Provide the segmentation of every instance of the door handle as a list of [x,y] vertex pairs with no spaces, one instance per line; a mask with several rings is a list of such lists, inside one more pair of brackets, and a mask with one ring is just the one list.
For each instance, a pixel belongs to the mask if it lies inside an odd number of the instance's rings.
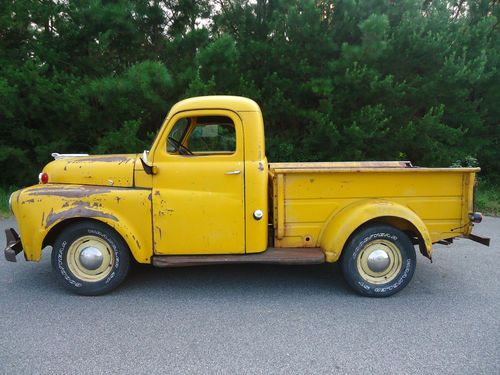
[[237,175],[241,173],[241,171],[239,170],[233,170],[235,171],[231,171],[225,172],[225,175]]

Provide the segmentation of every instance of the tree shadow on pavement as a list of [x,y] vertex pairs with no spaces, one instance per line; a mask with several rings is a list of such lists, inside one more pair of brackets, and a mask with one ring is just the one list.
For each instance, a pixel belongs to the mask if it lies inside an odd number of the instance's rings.
[[120,289],[122,293],[135,293],[145,289],[153,290],[160,295],[174,293],[187,293],[195,295],[199,293],[205,296],[209,294],[218,295],[225,293],[229,294],[238,293],[242,295],[266,294],[270,296],[287,294],[292,295],[297,294],[324,293],[342,295],[351,293],[342,277],[340,269],[337,264],[300,266],[267,265],[261,264],[245,264],[219,265],[173,268],[157,268],[147,265],[135,264],[124,284]]

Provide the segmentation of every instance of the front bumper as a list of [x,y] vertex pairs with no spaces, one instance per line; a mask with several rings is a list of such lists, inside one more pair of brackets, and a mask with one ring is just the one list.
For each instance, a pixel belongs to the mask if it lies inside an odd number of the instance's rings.
[[18,234],[13,228],[5,229],[7,243],[5,248],[4,253],[6,260],[12,262],[16,262],[16,255],[20,253],[23,250],[21,240]]

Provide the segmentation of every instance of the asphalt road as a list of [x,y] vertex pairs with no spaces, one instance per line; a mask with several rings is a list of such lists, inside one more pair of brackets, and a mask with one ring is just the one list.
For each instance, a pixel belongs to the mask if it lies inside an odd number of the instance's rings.
[[[46,251],[40,264],[28,263],[19,255],[17,264],[0,259],[0,374],[93,374],[124,373],[147,374],[204,373],[230,374],[249,373],[275,374],[500,374],[500,219],[486,218],[474,232],[492,237],[493,245],[489,248],[461,238],[450,247],[436,245],[433,264],[421,256],[413,280],[407,288],[393,297],[382,299],[363,298],[352,293],[344,283],[337,266],[279,266],[245,265],[171,269],[137,268],[121,287],[109,295],[98,297],[83,297],[70,294],[59,286],[51,272],[50,252]],[[0,229],[15,225],[13,219],[0,221]]]

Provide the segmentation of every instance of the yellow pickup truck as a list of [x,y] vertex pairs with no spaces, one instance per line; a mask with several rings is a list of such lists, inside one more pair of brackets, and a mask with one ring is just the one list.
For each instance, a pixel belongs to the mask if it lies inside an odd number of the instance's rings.
[[316,264],[339,262],[347,283],[359,294],[377,297],[389,296],[403,289],[411,279],[416,265],[415,246],[431,260],[433,243],[451,243],[454,237],[463,236],[487,245],[490,240],[471,234],[473,223],[481,221],[481,214],[473,212],[473,189],[478,168],[422,168],[403,162],[268,163],[265,152],[264,126],[260,107],[250,99],[231,96],[208,96],[183,100],[172,107],[150,150],[140,154],[94,156],[53,153],[55,160],[46,165],[39,176],[40,184],[13,192],[9,205],[17,221],[21,236],[12,228],[7,230],[6,260],[16,261],[16,255],[23,250],[26,261],[39,261],[44,247],[52,246],[52,266],[60,282],[71,291],[85,295],[103,294],[117,287],[125,278],[132,260],[160,267],[172,267],[228,263]]

